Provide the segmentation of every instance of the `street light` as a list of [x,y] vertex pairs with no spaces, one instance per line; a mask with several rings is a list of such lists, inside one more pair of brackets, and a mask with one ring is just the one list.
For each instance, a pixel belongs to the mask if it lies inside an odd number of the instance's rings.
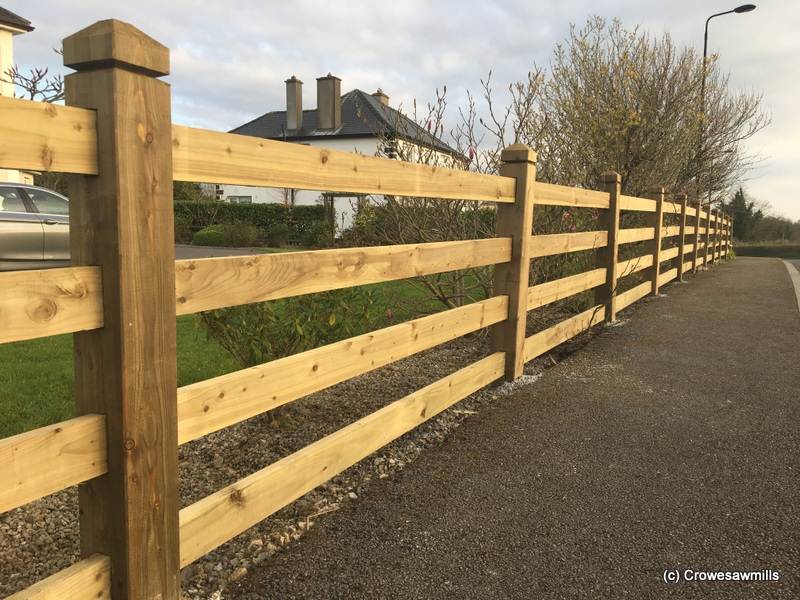
[[[705,127],[705,94],[707,67],[708,29],[710,20],[716,17],[733,13],[738,14],[750,12],[756,9],[756,5],[752,4],[744,4],[730,10],[714,14],[707,18],[705,23],[703,55],[702,71],[700,105],[701,125],[698,143],[698,166],[702,165],[703,151],[703,147]],[[710,196],[711,192],[709,188],[708,193],[710,206]]]

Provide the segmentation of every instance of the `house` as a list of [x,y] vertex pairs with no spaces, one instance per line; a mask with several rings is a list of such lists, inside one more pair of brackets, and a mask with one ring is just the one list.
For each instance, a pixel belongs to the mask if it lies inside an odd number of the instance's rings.
[[[293,76],[286,80],[286,110],[268,112],[232,130],[232,133],[363,154],[370,156],[407,157],[416,151],[425,153],[426,161],[449,166],[463,162],[464,157],[440,139],[389,105],[389,97],[379,89],[372,95],[356,88],[341,95],[341,79],[330,74],[317,79],[317,109],[304,110],[302,96],[303,82]],[[277,202],[295,205],[326,203],[339,230],[348,228],[352,223],[359,197],[314,191],[265,188],[224,184],[213,186],[213,192],[220,201],[243,203],[260,203]]]
[[[13,37],[31,31],[35,29],[28,20],[0,6],[0,96],[14,97],[14,85],[8,79],[7,73],[15,66],[13,47]],[[6,182],[33,183],[33,175],[30,173],[7,169],[0,169],[0,182]]]

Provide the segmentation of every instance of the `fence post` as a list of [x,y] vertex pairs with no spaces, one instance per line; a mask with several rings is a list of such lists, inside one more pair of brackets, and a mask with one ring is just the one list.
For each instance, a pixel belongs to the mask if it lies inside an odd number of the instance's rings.
[[657,193],[656,204],[656,211],[654,217],[653,259],[653,265],[651,272],[652,294],[657,296],[659,291],[659,286],[658,282],[660,274],[660,270],[663,227],[663,216],[665,196],[665,190],[662,186]]
[[710,235],[711,223],[711,206],[710,201],[706,206],[705,234],[704,239],[705,243],[704,252],[704,258],[703,267],[708,269],[709,263]]
[[681,209],[679,227],[679,253],[677,259],[677,281],[683,281],[684,272],[683,268],[684,260],[684,250],[686,234],[687,214],[687,194],[676,194],[676,200],[680,201]]
[[728,235],[728,246],[727,251],[728,256],[729,258],[733,251],[733,215],[729,215],[729,221],[728,226],[729,224]]
[[172,180],[171,110],[169,85],[156,78],[169,73],[169,50],[127,23],[113,20],[99,21],[63,40],[64,64],[78,72],[66,76],[66,104],[97,110],[98,176],[73,176],[70,181],[70,229],[72,260],[75,265],[98,265],[102,268],[104,327],[74,335],[76,401],[78,414],[105,413],[107,428],[108,474],[80,486],[81,555],[102,553],[111,557],[112,595],[116,600],[177,599],[179,595],[179,558],[176,390],[176,341]]
[[500,175],[516,178],[516,195],[514,203],[502,203],[498,205],[496,221],[496,236],[512,238],[512,261],[495,266],[494,290],[497,295],[508,295],[508,319],[495,325],[491,331],[491,343],[493,351],[502,351],[506,353],[505,379],[510,381],[522,376],[524,368],[524,347],[526,331],[530,260],[530,241],[532,234],[534,196],[533,191],[536,172],[536,153],[523,144],[514,144],[502,150]]
[[720,245],[721,241],[721,213],[720,209],[715,209],[715,221],[714,244],[714,258],[713,262],[719,262],[721,255],[721,249]]
[[603,304],[605,308],[605,318],[608,323],[616,320],[616,290],[618,278],[618,238],[620,219],[619,198],[621,194],[621,178],[618,173],[609,171],[602,173],[601,180],[604,190],[609,193],[609,209],[602,212],[598,224],[598,228],[607,228],[608,242],[606,247],[597,249],[595,255],[595,263],[598,268],[602,267],[607,269],[606,285],[595,288],[595,305]]
[[692,261],[692,272],[696,275],[698,267],[699,248],[700,236],[700,218],[701,204],[699,200],[694,202],[695,212],[696,210],[694,224],[695,229],[694,236],[694,247]]

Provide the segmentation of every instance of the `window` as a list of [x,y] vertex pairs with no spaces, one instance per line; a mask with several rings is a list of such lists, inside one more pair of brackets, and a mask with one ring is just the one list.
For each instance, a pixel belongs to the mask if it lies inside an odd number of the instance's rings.
[[26,208],[24,202],[21,197],[20,193],[17,189],[13,188],[0,187],[0,212],[26,212]]
[[68,201],[61,197],[46,191],[35,189],[26,189],[26,192],[39,213],[53,215],[60,215],[69,216],[69,206]]
[[230,203],[237,204],[252,204],[252,196],[228,196],[227,198]]

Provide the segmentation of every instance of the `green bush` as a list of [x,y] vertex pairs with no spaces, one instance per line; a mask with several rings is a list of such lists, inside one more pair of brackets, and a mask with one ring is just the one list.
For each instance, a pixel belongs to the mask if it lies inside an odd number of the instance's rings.
[[333,245],[334,240],[330,225],[324,221],[314,221],[311,225],[309,229],[303,237],[303,245],[312,248],[322,248],[334,246]]
[[361,288],[351,288],[274,301],[240,306],[201,313],[200,318],[209,338],[215,340],[233,356],[242,367],[249,367],[373,330],[381,316],[372,291]]
[[225,234],[221,225],[213,225],[204,228],[194,234],[192,240],[192,244],[203,246],[224,246]]
[[286,224],[289,228],[288,241],[300,245],[314,222],[325,219],[324,207],[320,205],[304,206],[289,206],[271,203],[257,204],[232,204],[220,202],[184,202],[176,201],[174,205],[176,219],[185,217],[191,221],[190,230],[197,231],[209,226],[225,223],[248,223],[257,227],[262,231],[268,231],[271,226],[280,223]]
[[278,247],[282,247],[289,241],[290,235],[290,227],[285,223],[277,223],[270,226],[267,231],[267,242],[269,246]]
[[259,233],[258,227],[245,223],[223,223],[225,224],[212,225],[204,228],[194,234],[192,241],[193,245],[210,246],[241,247],[246,247],[254,245],[257,240]]

